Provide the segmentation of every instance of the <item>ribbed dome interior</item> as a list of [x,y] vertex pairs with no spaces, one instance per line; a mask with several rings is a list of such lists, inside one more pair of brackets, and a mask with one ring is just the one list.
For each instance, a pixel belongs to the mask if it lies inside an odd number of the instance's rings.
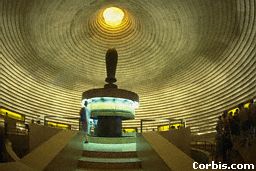
[[[28,121],[37,116],[50,115],[68,117],[79,116],[80,105],[82,92],[92,88],[99,88],[103,87],[106,75],[105,66],[105,53],[110,48],[116,48],[119,55],[116,77],[117,85],[121,88],[136,92],[140,97],[140,107],[136,112],[136,120],[125,121],[124,126],[140,126],[140,119],[153,118],[168,118],[185,119],[193,132],[205,132],[214,130],[217,116],[225,110],[249,99],[255,97],[256,93],[256,9],[256,0],[142,0],[138,1],[132,0],[125,1],[117,0],[104,1],[96,0],[78,0],[72,1],[50,0],[43,1],[29,0],[1,0],[0,13],[1,54],[0,105],[4,107],[25,115]],[[104,22],[102,16],[103,10],[111,5],[121,8],[125,13],[125,17],[121,26],[117,28],[110,28]],[[74,128],[78,126],[76,121],[70,120]],[[155,121],[152,126],[161,124]]]

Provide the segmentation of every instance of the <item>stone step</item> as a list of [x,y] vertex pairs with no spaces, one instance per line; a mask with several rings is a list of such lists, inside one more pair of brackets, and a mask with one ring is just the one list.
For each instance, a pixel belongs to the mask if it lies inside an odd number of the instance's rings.
[[140,169],[141,167],[141,161],[137,158],[97,158],[83,157],[79,159],[78,164],[78,168],[81,169],[81,168],[88,169],[126,169]]
[[83,146],[83,150],[87,151],[91,151],[108,152],[124,152],[128,151],[128,152],[132,151],[136,151],[136,143],[120,144],[107,144],[91,143],[84,143]]
[[98,151],[89,151],[85,150],[85,152],[84,150],[82,156],[86,157],[97,158],[136,158],[137,156],[137,155],[136,151],[132,151],[118,152],[106,152],[100,151],[102,152]]
[[130,136],[114,137],[98,137],[88,136],[88,141],[92,143],[108,144],[121,144],[136,143],[136,136]]

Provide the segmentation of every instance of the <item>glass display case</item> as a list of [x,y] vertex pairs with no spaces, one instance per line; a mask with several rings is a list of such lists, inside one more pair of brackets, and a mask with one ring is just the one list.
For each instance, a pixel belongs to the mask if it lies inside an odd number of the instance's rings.
[[16,132],[19,134],[27,134],[28,132],[28,128],[27,128],[25,123],[23,122],[16,122]]
[[56,128],[65,129],[71,129],[71,125],[70,124],[55,122],[51,121],[47,121],[46,124],[48,126]]
[[97,125],[98,121],[99,120],[90,118],[89,120],[89,124],[88,129],[89,127],[88,132],[88,134],[92,136],[98,135],[97,134]]

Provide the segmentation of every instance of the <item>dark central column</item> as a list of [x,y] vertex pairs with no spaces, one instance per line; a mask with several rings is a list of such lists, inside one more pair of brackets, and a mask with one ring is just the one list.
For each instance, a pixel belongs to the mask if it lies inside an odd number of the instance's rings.
[[[97,136],[102,137],[118,137],[122,136],[122,121],[121,117],[117,116],[98,116],[97,131]],[[108,83],[106,84],[105,84],[104,88],[117,88],[117,85],[113,84],[114,83],[117,81],[115,77],[117,63],[118,57],[117,51],[114,49],[109,49],[106,54],[105,61],[106,59],[106,64],[107,78],[104,80]]]
[[118,137],[122,136],[122,121],[121,117],[117,116],[100,116],[98,117],[97,130],[97,136],[102,137]]

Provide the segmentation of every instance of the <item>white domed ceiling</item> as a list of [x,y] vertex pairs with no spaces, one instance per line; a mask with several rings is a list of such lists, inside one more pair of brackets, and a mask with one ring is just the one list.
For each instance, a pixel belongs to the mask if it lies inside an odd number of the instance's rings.
[[[28,120],[37,116],[50,115],[68,117],[78,116],[82,92],[89,89],[103,87],[106,75],[105,66],[105,53],[110,48],[116,48],[119,55],[116,75],[118,87],[139,93],[140,99],[140,107],[136,114],[136,119],[125,123],[123,125],[139,127],[139,120],[147,118],[184,118],[191,127],[193,132],[206,132],[214,129],[216,118],[221,112],[256,96],[256,64],[255,50],[256,42],[255,38],[256,32],[256,0],[142,0],[138,1],[134,0],[78,0],[72,1],[50,0],[43,1],[29,0],[1,0],[0,20],[1,34],[1,106],[26,115]],[[116,28],[110,28],[104,22],[102,15],[104,9],[111,6],[120,7],[125,14],[122,25]],[[76,127],[77,123],[73,121],[69,121]]]

